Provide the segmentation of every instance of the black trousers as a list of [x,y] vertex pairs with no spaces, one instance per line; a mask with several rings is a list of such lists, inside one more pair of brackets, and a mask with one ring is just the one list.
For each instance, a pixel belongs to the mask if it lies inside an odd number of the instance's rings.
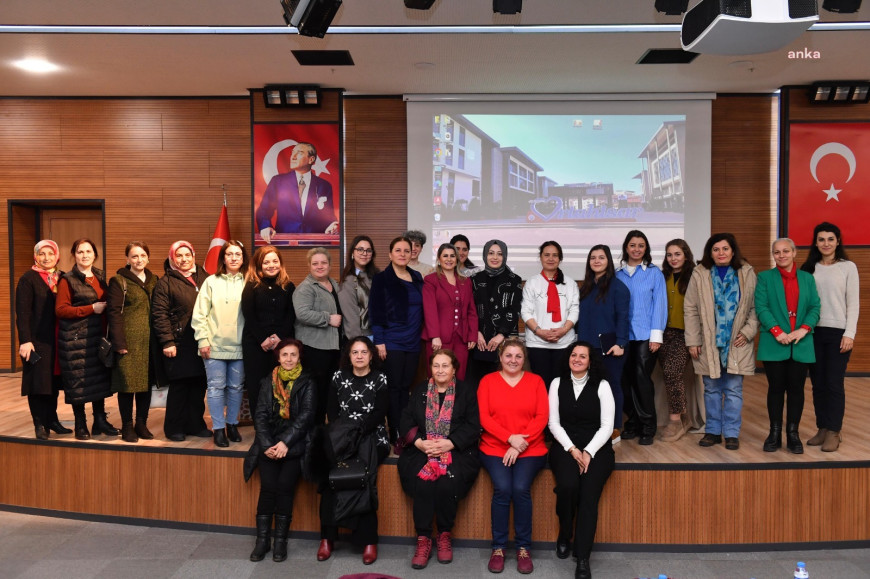
[[597,527],[599,502],[604,486],[614,469],[615,456],[611,449],[605,448],[600,449],[592,460],[586,473],[580,475],[578,463],[556,442],[551,448],[549,456],[550,467],[555,481],[556,511],[559,522],[559,542],[569,542],[574,535],[574,554],[579,558],[588,559],[592,548]]
[[407,405],[410,397],[410,389],[413,385],[420,356],[420,351],[409,352],[394,350],[388,350],[384,365],[384,371],[387,379],[389,395],[388,424],[390,440],[394,443],[397,436],[402,412]]
[[845,405],[844,377],[851,354],[851,350],[844,353],[840,353],[840,342],[844,333],[844,329],[817,326],[814,330],[813,334],[816,362],[810,365],[810,376],[812,383],[813,402],[815,410],[817,427],[839,432],[842,428]]
[[136,420],[141,421],[147,421],[150,408],[151,398],[151,390],[143,392],[131,393],[118,392],[118,404],[122,422],[126,423],[133,421],[133,405],[135,398],[136,410]]
[[765,361],[764,366],[769,386],[767,397],[767,404],[770,424],[782,424],[783,407],[787,395],[786,418],[786,424],[800,424],[805,399],[804,390],[808,367],[806,363],[798,362],[790,358],[784,361]]
[[[86,420],[86,403],[82,403],[80,404],[71,404],[76,421],[80,421]],[[105,408],[105,398],[91,402],[92,408],[92,413],[94,417],[106,413]]]
[[477,359],[475,360],[473,350],[468,361],[469,367],[466,376],[466,383],[477,389],[482,378],[487,374],[498,371],[499,367],[499,363],[497,359],[493,361]]
[[279,515],[291,517],[292,515],[294,497],[299,479],[302,471],[302,457],[275,460],[268,458],[261,454],[258,458],[258,467],[260,474],[261,485],[257,507],[257,515]]
[[527,349],[532,372],[539,375],[544,381],[546,389],[548,390],[553,380],[559,376],[560,370],[563,366],[567,348],[552,349],[544,348],[528,347]]
[[639,432],[648,436],[654,436],[657,428],[654,385],[651,376],[655,366],[657,355],[649,351],[649,340],[633,341],[629,342],[624,355],[626,359],[623,370],[622,383],[624,398],[624,409],[628,418],[625,425],[625,430]]
[[[371,511],[356,516],[348,521],[344,521],[342,526],[351,525],[352,534],[351,539],[354,544],[360,546],[378,544],[378,522],[377,511]],[[320,506],[321,528],[321,538],[334,541],[338,539],[338,525],[324,524],[323,521],[332,520],[332,516],[335,497],[331,491],[325,490],[322,495]]]
[[38,423],[46,427],[55,421],[58,421],[57,409],[58,397],[58,390],[54,389],[53,394],[31,394],[27,396],[30,411],[34,424]]
[[327,350],[304,346],[302,365],[310,374],[316,388],[316,402],[315,425],[324,425],[326,416],[329,390],[333,376],[339,368],[340,350]]
[[205,395],[207,387],[206,375],[173,380],[169,388],[167,399],[163,433],[167,436],[174,434],[196,434],[208,428],[204,419],[205,405]]
[[438,533],[451,532],[455,522],[458,505],[456,488],[453,477],[445,475],[433,481],[416,480],[413,497],[413,516],[415,528],[418,536],[431,537],[433,528],[432,523],[434,518],[437,524]]

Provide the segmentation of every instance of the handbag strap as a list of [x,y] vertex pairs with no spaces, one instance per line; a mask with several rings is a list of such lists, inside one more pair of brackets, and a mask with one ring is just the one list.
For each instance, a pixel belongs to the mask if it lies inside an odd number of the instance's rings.
[[[119,276],[120,278],[123,291],[123,297],[121,309],[121,314],[123,314],[127,291],[127,285],[126,281],[123,277]],[[109,328],[107,323],[106,340],[109,336]]]

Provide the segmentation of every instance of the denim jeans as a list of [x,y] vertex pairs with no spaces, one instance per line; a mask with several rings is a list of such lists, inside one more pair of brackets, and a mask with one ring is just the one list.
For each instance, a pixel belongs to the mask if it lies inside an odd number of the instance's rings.
[[[227,360],[210,358],[204,360],[207,379],[207,402],[213,425],[213,429],[222,429],[228,424],[237,424],[243,395],[244,373],[243,360]],[[224,410],[226,406],[226,418],[224,418]]]
[[532,510],[531,487],[536,476],[545,465],[547,459],[546,455],[534,457],[518,458],[513,466],[507,467],[502,464],[502,456],[492,456],[481,453],[480,457],[484,468],[488,471],[494,487],[491,505],[492,549],[505,548],[508,540],[511,501],[514,507],[515,548],[530,548],[532,536]]
[[720,378],[714,379],[707,375],[703,376],[704,390],[704,399],[706,410],[706,423],[705,432],[709,434],[722,435],[727,438],[738,438],[741,426],[743,397],[742,390],[743,376],[726,373],[722,367]]

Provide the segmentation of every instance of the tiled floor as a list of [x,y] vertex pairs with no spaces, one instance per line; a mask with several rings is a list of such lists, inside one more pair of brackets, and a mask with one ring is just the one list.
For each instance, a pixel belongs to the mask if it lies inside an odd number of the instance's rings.
[[[280,577],[284,579],[335,578],[354,573],[377,573],[410,579],[431,577],[448,578],[495,577],[485,570],[489,552],[480,548],[456,548],[453,564],[440,566],[434,558],[426,569],[418,571],[409,568],[413,545],[381,544],[377,563],[368,567],[362,565],[360,554],[347,545],[339,544],[332,558],[326,562],[315,561],[316,541],[290,539],[288,561],[278,564],[268,559],[257,564],[246,560],[253,545],[253,536],[202,532],[73,520],[20,514],[0,511],[0,577],[4,578],[121,579]],[[630,579],[667,573],[672,579],[783,579],[792,577],[795,561],[805,560],[812,579],[849,579],[870,578],[870,549],[828,551],[720,553],[595,552],[592,559],[593,578],[598,579]],[[554,552],[533,551],[535,566],[533,577],[540,579],[573,577],[574,562],[556,559]],[[501,577],[519,577],[508,558],[508,565]]]

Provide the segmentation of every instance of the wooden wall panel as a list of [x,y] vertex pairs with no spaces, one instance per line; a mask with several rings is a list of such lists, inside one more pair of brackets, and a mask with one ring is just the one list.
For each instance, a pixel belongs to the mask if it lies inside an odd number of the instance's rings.
[[[859,541],[870,541],[870,469],[865,464],[850,468],[726,470],[679,470],[619,469],[612,474],[601,500],[597,542],[613,544],[707,545]],[[6,439],[0,442],[0,504],[67,512],[234,527],[253,528],[259,484],[257,474],[247,485],[242,478],[242,456],[173,454],[34,444]],[[379,468],[379,528],[381,536],[414,537],[410,499],[402,493],[394,463]],[[454,535],[460,539],[489,540],[491,483],[484,470],[468,497],[461,504]],[[554,542],[558,531],[551,473],[544,469],[533,485],[534,517],[533,540]],[[319,532],[318,499],[313,484],[302,482],[296,497],[292,530]],[[63,476],[44,476],[49,471]],[[213,508],[218,499],[222,508]]]

